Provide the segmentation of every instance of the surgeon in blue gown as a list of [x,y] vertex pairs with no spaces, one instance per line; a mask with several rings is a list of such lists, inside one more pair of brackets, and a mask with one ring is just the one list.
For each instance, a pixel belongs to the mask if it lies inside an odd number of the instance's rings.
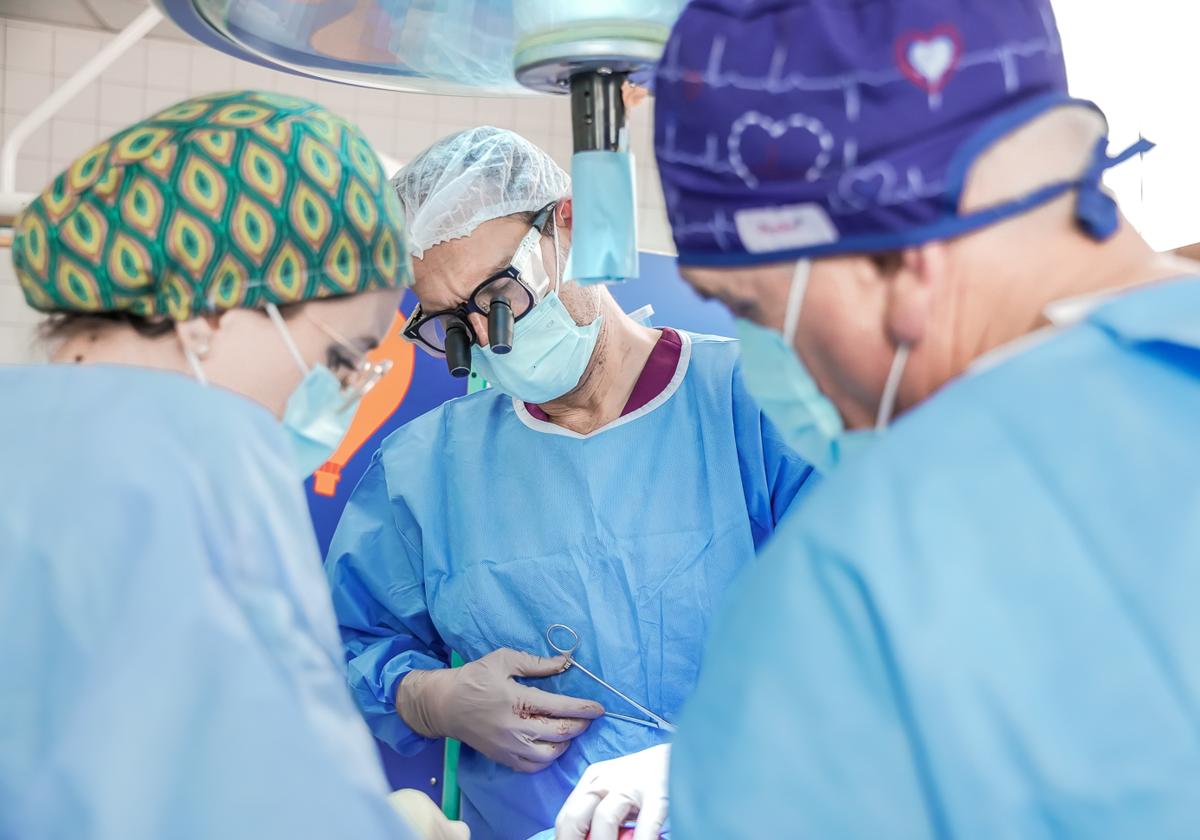
[[[494,387],[450,402],[406,425],[386,439],[345,508],[326,560],[354,695],[376,735],[406,755],[445,735],[464,741],[459,772],[466,820],[476,839],[528,837],[553,825],[560,807],[589,764],[666,742],[670,733],[601,715],[602,711],[645,717],[554,656],[545,636],[550,625],[564,623],[579,633],[578,661],[667,721],[675,721],[695,684],[711,618],[733,580],[744,569],[810,480],[811,468],[787,447],[745,390],[735,341],[637,325],[601,287],[583,288],[563,277],[572,230],[568,179],[546,154],[511,132],[482,127],[444,139],[416,158],[395,179],[412,233],[418,307],[405,331],[426,350],[444,355],[443,336],[469,328],[474,366]],[[498,286],[516,314],[510,353],[497,353],[488,342],[488,310]],[[452,650],[468,664],[448,670]]]
[[[389,804],[379,757],[345,687],[335,622],[302,489],[302,479],[333,451],[360,395],[382,371],[362,355],[391,323],[409,272],[402,218],[373,155],[357,130],[313,103],[237,92],[184,102],[104,142],[49,185],[18,218],[12,257],[28,303],[51,315],[44,326],[53,364],[0,367],[0,452],[6,496],[0,508],[0,838],[182,839],[347,837],[404,840],[417,837]],[[281,166],[279,190],[306,185],[308,199],[333,211],[325,233],[362,250],[395,255],[388,263],[345,261],[336,281],[318,260],[301,255],[289,288],[266,266],[273,249],[295,241],[286,225],[271,229],[258,262],[237,245],[241,222],[203,223],[193,180],[162,162],[187,159],[215,185],[218,153],[236,159],[250,147],[265,161],[261,137],[279,138],[338,168],[338,177],[309,181],[301,164]],[[255,203],[263,197],[231,167],[221,175],[225,195]],[[225,258],[253,273],[231,301],[229,277],[211,269]],[[349,194],[372,211],[372,225],[351,227]],[[185,218],[196,236],[190,256],[173,236]],[[422,838],[465,837],[465,826],[443,823]],[[163,227],[162,247],[144,245],[147,220]],[[100,230],[112,238],[88,244],[83,235]],[[111,200],[122,183],[129,200]],[[218,115],[239,114],[233,127]]]
[[[991,4],[972,0],[751,2],[717,1],[689,5],[671,36],[656,88],[656,124],[678,145],[660,144],[659,162],[672,220],[683,272],[696,289],[753,312],[741,329],[747,379],[787,438],[828,472],[740,582],[713,628],[700,682],[672,745],[672,837],[977,838],[1195,838],[1200,827],[1200,315],[1198,266],[1151,251],[1100,184],[1103,171],[1149,144],[1110,157],[1104,120],[1094,105],[1066,98],[1061,46],[1047,0]],[[813,178],[813,144],[794,134],[793,155],[767,161],[768,128],[792,126],[798,113],[837,144]],[[744,137],[739,159],[710,167],[685,144],[732,131]],[[847,109],[844,90],[821,88],[821,79],[862,79],[861,108]],[[719,210],[739,231],[719,241],[695,222]],[[741,87],[769,75],[810,84]],[[753,190],[737,173],[758,173]]]

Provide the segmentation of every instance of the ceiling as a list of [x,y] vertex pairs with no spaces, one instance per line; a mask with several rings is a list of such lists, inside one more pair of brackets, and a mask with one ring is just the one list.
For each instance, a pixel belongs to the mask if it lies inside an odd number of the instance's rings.
[[[0,0],[0,17],[17,18],[49,24],[64,25],[112,32],[120,31],[147,7],[147,0]],[[151,31],[150,36],[184,40],[190,40],[181,30],[172,23],[164,21]]]

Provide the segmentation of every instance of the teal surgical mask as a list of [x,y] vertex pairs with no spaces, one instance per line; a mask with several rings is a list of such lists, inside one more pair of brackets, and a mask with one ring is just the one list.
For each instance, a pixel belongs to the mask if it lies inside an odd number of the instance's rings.
[[[281,423],[290,441],[296,473],[302,480],[306,479],[331,457],[347,433],[362,398],[392,367],[389,359],[377,364],[366,359],[359,349],[313,318],[308,319],[359,361],[345,384],[325,364],[308,367],[275,304],[267,304],[266,312],[304,376],[289,397]],[[199,358],[188,344],[184,342],[182,349],[196,379],[207,387],[208,382]]]
[[324,365],[316,365],[309,370],[288,399],[282,423],[290,439],[297,473],[303,480],[317,471],[334,453],[349,429],[358,407],[361,397],[349,400],[343,395],[341,384],[334,374]]
[[792,347],[812,263],[805,260],[798,263],[792,279],[785,317],[783,334],[740,318],[736,324],[741,346],[743,376],[748,390],[788,444],[820,473],[828,473],[852,454],[870,443],[876,434],[886,428],[894,409],[896,395],[908,355],[908,345],[898,346],[882,397],[874,430],[848,431],[835,405],[822,392]]
[[493,387],[524,402],[539,404],[558,398],[574,389],[580,382],[595,349],[602,321],[599,315],[588,325],[578,325],[558,296],[564,270],[560,260],[557,223],[554,233],[556,270],[558,275],[555,290],[546,295],[527,315],[515,323],[511,350],[503,355],[473,344],[472,349],[472,368]]
[[359,361],[350,382],[344,383],[324,364],[308,367],[277,308],[270,303],[265,309],[304,375],[286,402],[282,425],[289,438],[297,475],[303,480],[312,474],[334,454],[349,429],[362,398],[390,369],[391,362],[372,363],[353,345],[313,319],[313,323],[357,357]]

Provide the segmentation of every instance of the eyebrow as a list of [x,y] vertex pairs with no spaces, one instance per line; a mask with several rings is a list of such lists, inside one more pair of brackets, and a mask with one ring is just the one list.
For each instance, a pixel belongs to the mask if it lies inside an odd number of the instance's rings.
[[[455,310],[460,306],[464,304],[465,300],[459,299],[456,303],[446,304],[443,299],[436,300],[432,306],[429,302],[418,298],[418,304],[425,315]],[[448,289],[443,291],[450,293]]]
[[362,335],[350,339],[354,349],[365,354],[375,349],[379,346],[379,342],[374,336],[366,335]]
[[442,312],[456,309],[460,306],[465,305],[469,296],[488,279],[511,265],[511,255],[501,259],[490,268],[483,272],[481,277],[471,285],[470,289],[460,298],[456,298],[456,302],[448,305],[440,302],[438,306],[427,306],[422,302],[418,300],[424,313]]
[[758,303],[754,298],[737,296],[733,294],[722,296],[706,290],[696,288],[695,292],[699,298],[705,301],[718,301],[731,311],[737,313],[757,313],[759,309]]
[[758,301],[753,298],[734,298],[732,302],[738,311],[751,315],[756,315],[760,313],[761,309]]
[[[509,267],[511,265],[512,257],[511,254],[508,258],[503,258],[492,267],[484,273],[483,278],[478,282],[480,283]],[[479,285],[477,282],[476,287]]]

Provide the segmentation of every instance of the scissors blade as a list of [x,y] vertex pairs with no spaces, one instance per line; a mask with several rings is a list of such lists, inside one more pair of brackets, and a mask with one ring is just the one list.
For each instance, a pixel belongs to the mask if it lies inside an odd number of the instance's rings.
[[668,723],[664,727],[663,723],[656,721],[638,718],[613,712],[606,712],[605,716],[641,726],[654,729],[660,729],[673,732],[675,728]]
[[675,726],[654,712],[621,692],[601,681],[611,691],[638,711],[647,716],[650,720],[647,724],[659,729],[670,732],[675,732]]
[[606,715],[631,722],[669,732],[676,732],[675,726],[663,718],[617,689],[579,663],[572,656],[568,661],[576,668],[613,694],[621,699],[638,711],[646,715],[651,720],[643,720],[606,711]]
[[[571,628],[562,624],[557,624],[547,628],[546,637],[551,647],[566,658],[569,667],[575,668],[638,711],[646,715],[651,720],[645,720],[606,711],[607,716],[644,726],[674,733],[677,729],[671,723],[617,689],[577,661],[573,655],[579,644],[578,634]],[[560,629],[569,634],[575,639],[575,646],[563,649],[554,642],[553,634],[556,629]]]

